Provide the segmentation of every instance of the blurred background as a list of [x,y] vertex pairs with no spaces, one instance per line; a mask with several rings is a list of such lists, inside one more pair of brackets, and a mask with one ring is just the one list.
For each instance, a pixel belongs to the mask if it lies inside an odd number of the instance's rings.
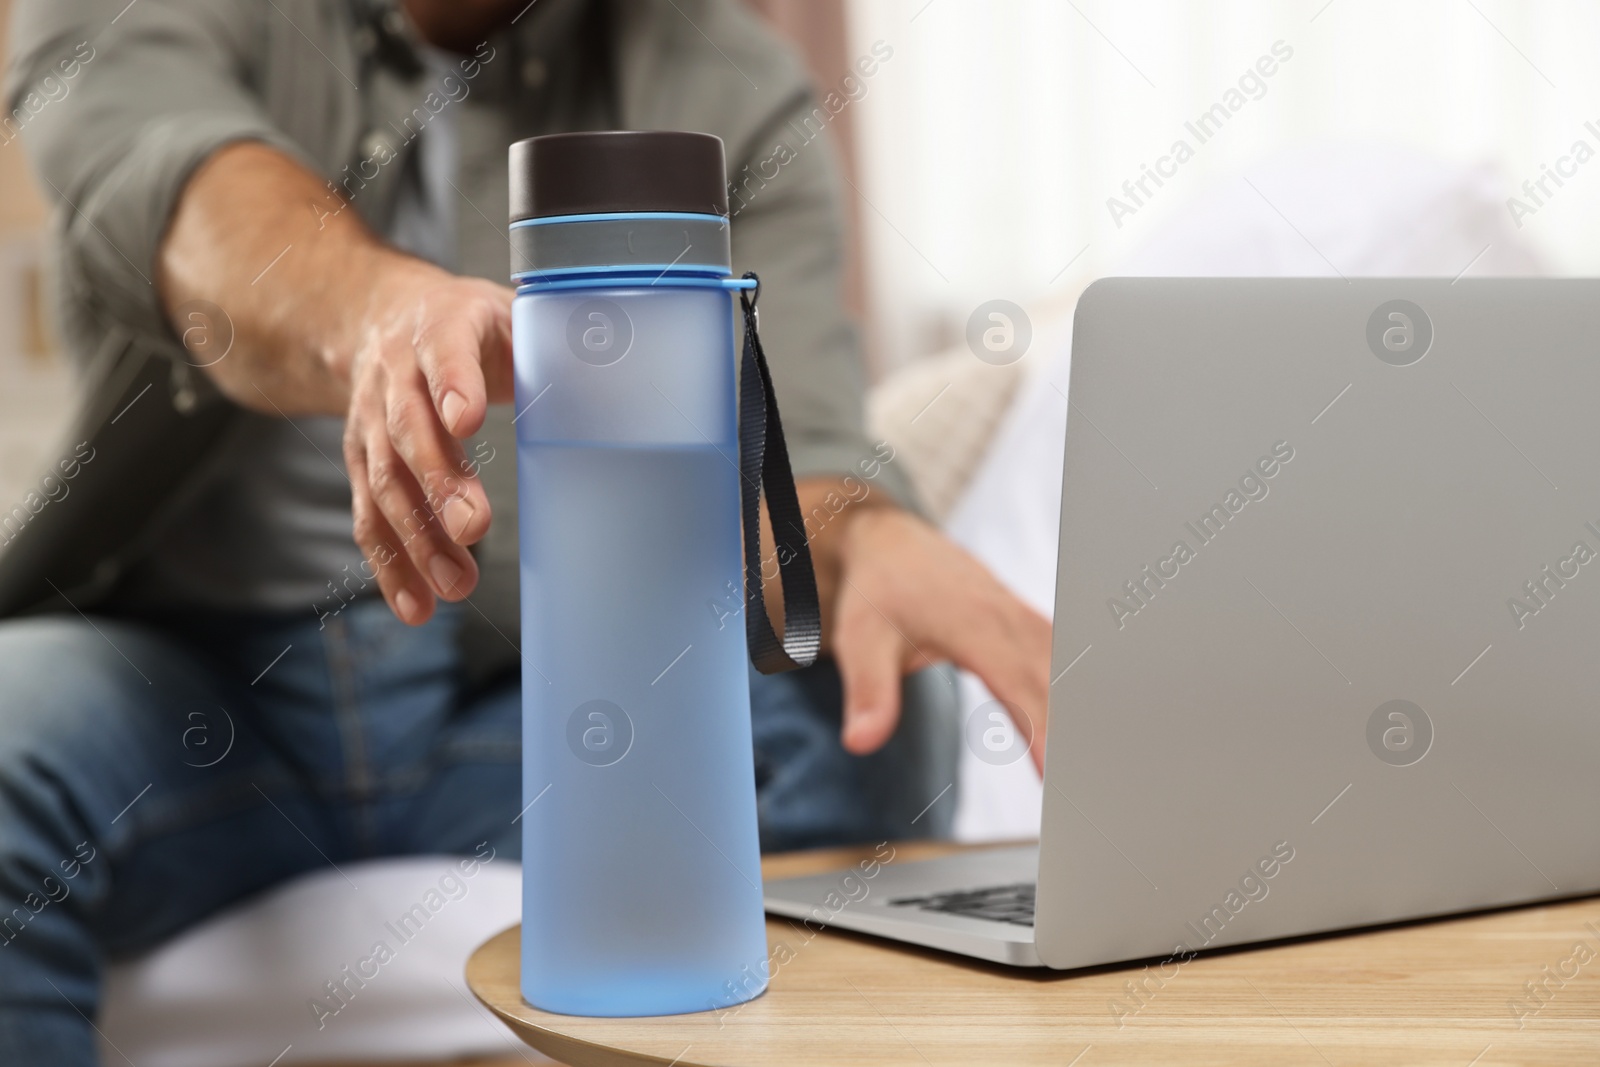
[[[53,451],[70,410],[70,382],[58,356],[44,289],[43,240],[48,211],[30,173],[21,140],[0,131],[0,258],[0,499],[7,509],[25,494],[46,456]],[[11,1],[0,0],[0,45],[4,42]]]
[[[880,38],[896,48],[860,103],[856,124],[870,312],[876,367],[894,368],[958,339],[973,306],[1000,296],[1031,310],[1075,297],[1077,277],[1111,273],[1155,231],[1215,182],[1233,181],[1284,150],[1332,140],[1388,142],[1459,163],[1497,169],[1512,189],[1556,162],[1581,137],[1600,150],[1600,67],[1592,59],[1600,34],[1600,4],[1521,0],[1207,0],[854,0],[846,5],[851,49],[859,54]],[[1593,274],[1600,268],[1600,166],[1583,168],[1523,226],[1556,273]],[[1293,53],[1204,145],[1186,130],[1279,41]],[[1196,153],[1118,228],[1105,203],[1152,165],[1182,136]]]

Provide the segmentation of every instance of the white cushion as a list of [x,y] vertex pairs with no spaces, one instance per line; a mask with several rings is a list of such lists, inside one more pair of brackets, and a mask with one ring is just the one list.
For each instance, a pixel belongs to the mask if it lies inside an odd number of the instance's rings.
[[[464,984],[463,965],[476,946],[520,919],[520,871],[515,861],[496,860],[465,876],[457,858],[423,857],[356,863],[303,875],[216,915],[138,959],[110,967],[99,1027],[115,1051],[102,1048],[102,1063],[133,1061],[141,1067],[263,1067],[274,1064],[446,1059],[486,1055],[539,1057],[477,1003]],[[326,982],[345,981],[345,999],[331,998]],[[379,962],[373,950],[380,942],[388,947],[388,962]]]

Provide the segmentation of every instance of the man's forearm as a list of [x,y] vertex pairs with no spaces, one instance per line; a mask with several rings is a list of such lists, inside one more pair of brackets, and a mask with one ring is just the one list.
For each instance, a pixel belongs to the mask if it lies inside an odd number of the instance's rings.
[[204,319],[195,302],[205,301],[221,309],[232,329],[228,353],[188,346],[228,398],[244,406],[273,414],[345,414],[349,399],[347,355],[359,339],[351,335],[384,272],[413,266],[418,270],[436,270],[383,246],[352,209],[338,210],[324,182],[293,159],[263,144],[245,142],[222,148],[197,170],[183,190],[158,258],[157,281],[164,308],[180,339],[190,330],[209,330],[213,339],[219,326]]
[[326,184],[286,155],[248,142],[217,151],[186,184],[158,257],[159,288],[168,319],[182,336],[199,300],[218,306],[231,326],[231,347],[223,355],[211,343],[194,355],[227,397],[244,406],[276,415],[327,414],[345,417],[343,454],[352,488],[353,539],[377,571],[379,586],[400,618],[415,625],[428,619],[436,597],[459,601],[477,582],[477,566],[465,548],[484,536],[492,508],[459,442],[481,428],[488,405],[511,397],[510,290],[480,279],[461,278],[383,245],[350,210],[329,201]]

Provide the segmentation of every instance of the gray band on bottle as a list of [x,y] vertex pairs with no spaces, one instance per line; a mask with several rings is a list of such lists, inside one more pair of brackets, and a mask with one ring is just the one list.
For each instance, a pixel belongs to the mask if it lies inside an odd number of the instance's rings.
[[510,232],[512,277],[519,278],[540,273],[584,267],[637,267],[680,270],[702,268],[724,274],[731,273],[731,249],[728,223],[722,218],[633,218],[621,216],[615,219],[597,219],[529,225],[514,225]]

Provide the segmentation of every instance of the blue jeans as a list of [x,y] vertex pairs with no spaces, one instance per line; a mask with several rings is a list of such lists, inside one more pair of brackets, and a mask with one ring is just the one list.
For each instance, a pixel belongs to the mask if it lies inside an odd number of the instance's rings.
[[[420,629],[398,624],[380,600],[351,605],[321,626],[300,616],[192,615],[163,621],[57,616],[0,622],[0,1065],[91,1067],[101,960],[146,949],[234,901],[307,870],[368,857],[470,851],[485,841],[506,857],[520,852],[520,698],[516,676],[476,690],[465,684],[454,638],[461,608],[447,608]],[[953,752],[910,729],[872,758],[849,757],[838,745],[839,682],[830,664],[789,675],[751,678],[762,846],[769,850],[940,833],[954,810],[949,794],[918,818],[954,763]]]

